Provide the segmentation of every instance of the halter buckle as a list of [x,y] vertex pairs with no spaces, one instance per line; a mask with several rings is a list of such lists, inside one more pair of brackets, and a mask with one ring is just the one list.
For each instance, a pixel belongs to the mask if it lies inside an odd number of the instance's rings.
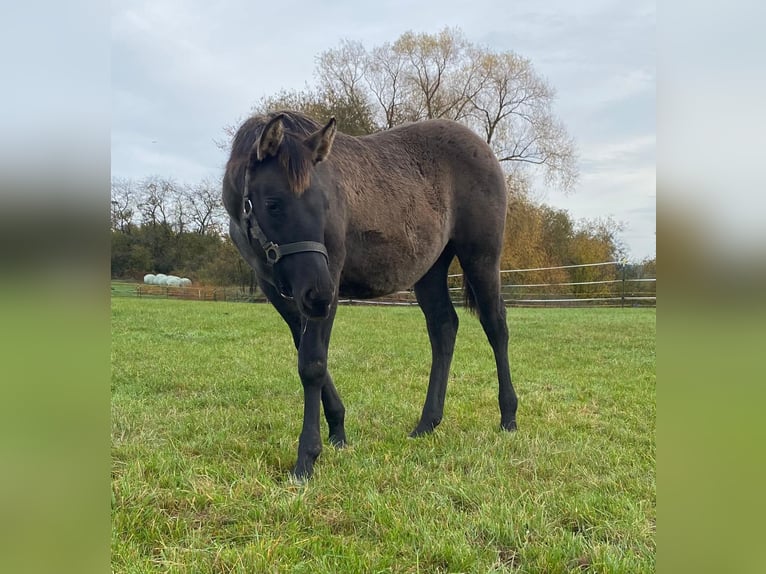
[[281,257],[279,246],[272,242],[269,242],[263,247],[268,265],[273,265],[278,262]]

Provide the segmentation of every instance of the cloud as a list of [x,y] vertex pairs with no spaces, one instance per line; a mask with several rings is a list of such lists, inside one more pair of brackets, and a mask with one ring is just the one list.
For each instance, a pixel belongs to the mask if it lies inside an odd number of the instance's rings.
[[614,74],[608,77],[603,81],[591,87],[586,101],[592,107],[598,107],[632,98],[639,95],[651,94],[653,97],[655,90],[655,78],[653,73],[646,69],[635,69]]
[[574,219],[586,219],[611,217],[622,224],[625,229],[618,235],[628,248],[630,258],[637,259],[654,256],[656,252],[656,135],[649,133],[609,140],[588,142],[581,147],[581,175],[576,193],[566,196],[554,190],[550,192],[547,201],[559,208],[567,210]]
[[656,147],[656,134],[645,134],[621,140],[603,143],[589,143],[581,148],[581,158],[584,163],[605,166],[609,164],[621,164],[649,158],[653,164]]

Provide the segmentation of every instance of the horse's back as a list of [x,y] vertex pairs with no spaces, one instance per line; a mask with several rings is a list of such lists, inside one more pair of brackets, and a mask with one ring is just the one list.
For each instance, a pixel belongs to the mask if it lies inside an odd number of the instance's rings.
[[502,170],[488,145],[467,127],[448,120],[433,120],[410,124],[361,138],[343,137],[336,139],[333,155],[339,187],[343,194],[346,213],[346,264],[344,268],[344,281],[348,295],[373,297],[411,286],[427,272],[448,244],[501,243],[506,209],[506,193]]

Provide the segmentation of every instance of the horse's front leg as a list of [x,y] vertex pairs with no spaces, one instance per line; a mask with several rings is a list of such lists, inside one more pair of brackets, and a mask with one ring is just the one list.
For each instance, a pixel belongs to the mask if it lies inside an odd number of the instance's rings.
[[[345,408],[330,376],[329,371],[322,386],[321,398],[325,416],[329,429],[329,440],[332,445],[338,448],[343,448],[347,443],[344,424],[345,416]],[[261,279],[260,287],[288,325],[294,340],[296,349],[300,350],[300,343],[306,320],[301,315],[293,301],[282,298],[274,287]]]
[[322,401],[329,430],[329,440],[331,444],[337,448],[342,448],[346,446],[347,442],[345,431],[345,408],[335,387],[328,371],[322,390]]
[[[322,449],[320,430],[320,405],[324,399],[326,412],[328,405],[337,405],[339,421],[331,421],[331,416],[327,416],[331,427],[331,442],[345,442],[345,433],[343,429],[343,408],[327,369],[327,360],[329,341],[337,303],[333,303],[328,319],[316,320],[305,320],[298,350],[298,370],[304,392],[304,413],[302,430],[299,441],[297,462],[293,474],[301,480],[312,476],[314,463]],[[334,430],[333,422],[337,422]]]

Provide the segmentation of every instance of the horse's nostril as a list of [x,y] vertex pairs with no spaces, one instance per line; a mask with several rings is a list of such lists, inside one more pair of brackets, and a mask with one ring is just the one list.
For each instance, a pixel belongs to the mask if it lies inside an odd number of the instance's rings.
[[304,300],[307,304],[312,306],[316,305],[320,305],[325,302],[323,298],[319,292],[315,290],[311,289],[306,292],[304,296]]
[[330,300],[322,295],[320,291],[313,289],[308,289],[303,296],[303,302],[306,309],[312,317],[326,316],[330,305]]

